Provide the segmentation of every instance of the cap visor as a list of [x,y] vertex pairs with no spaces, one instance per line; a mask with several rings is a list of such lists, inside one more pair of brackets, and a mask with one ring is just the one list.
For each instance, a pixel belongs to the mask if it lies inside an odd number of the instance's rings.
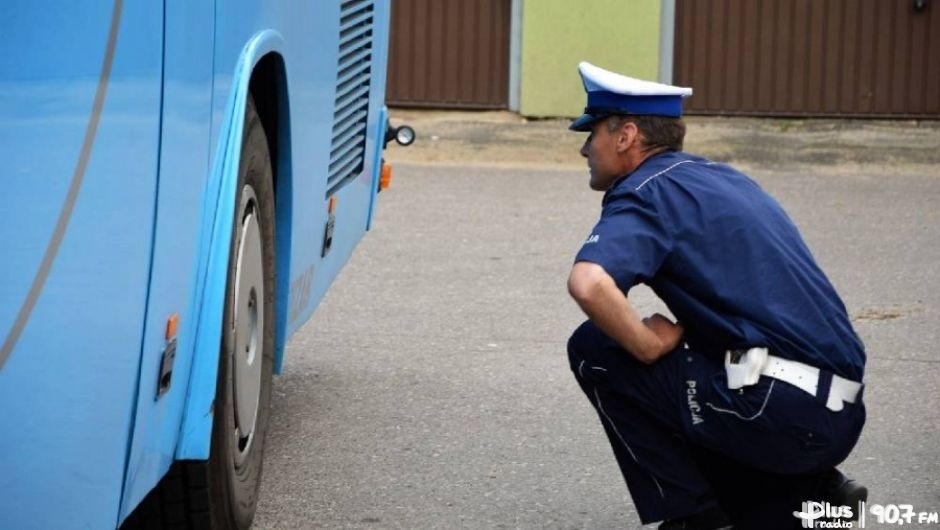
[[593,123],[603,117],[590,114],[583,114],[583,115],[574,120],[569,126],[569,130],[582,132],[586,132],[591,130]]

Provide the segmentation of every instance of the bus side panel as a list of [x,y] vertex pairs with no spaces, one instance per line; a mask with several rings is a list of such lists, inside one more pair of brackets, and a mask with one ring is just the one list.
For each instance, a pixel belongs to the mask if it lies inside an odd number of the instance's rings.
[[[194,339],[194,313],[197,254],[209,169],[213,26],[213,1],[166,0],[164,87],[159,181],[150,288],[142,351],[142,373],[121,509],[121,520],[127,516],[168,470],[173,462],[189,379]],[[169,389],[157,399],[158,381],[163,355],[169,344],[166,335],[168,319],[175,314],[180,318]]]
[[5,51],[0,58],[0,139],[4,154],[0,233],[4,256],[0,263],[0,339],[7,349],[0,371],[0,529],[107,528],[116,525],[139,372],[140,350],[150,264],[158,147],[163,6],[161,2],[32,2],[17,0],[4,3],[0,26]]
[[[311,168],[301,177],[299,168],[297,182],[304,181],[306,193],[296,193],[294,246],[287,336],[292,335],[307,321],[347,261],[368,227],[374,192],[379,172],[385,125],[384,108],[385,79],[388,38],[389,4],[388,0],[376,0],[373,4],[373,28],[370,72],[371,76],[363,167],[358,176],[336,193],[335,219],[332,248],[325,257],[321,256],[323,237],[328,217],[325,195],[329,165],[329,153],[333,127],[332,120],[322,125],[322,130],[310,131],[306,140],[295,141],[295,160],[300,155],[297,150],[310,149],[310,154],[316,154],[302,167]],[[325,91],[317,95],[316,102],[328,109],[333,109],[337,78],[336,66],[338,45],[335,27],[332,35],[320,36],[319,42],[306,44],[320,46],[334,52],[331,58],[334,62],[329,66],[331,77]]]

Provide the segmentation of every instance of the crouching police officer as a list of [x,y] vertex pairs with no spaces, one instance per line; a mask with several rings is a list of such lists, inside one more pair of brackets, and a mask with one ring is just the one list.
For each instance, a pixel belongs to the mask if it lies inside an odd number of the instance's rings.
[[[681,119],[682,101],[692,89],[636,80],[581,62],[579,69],[587,95],[586,111],[569,128],[590,133],[580,150],[590,169],[590,188],[604,192],[600,219],[578,253],[568,281],[569,292],[589,318],[570,338],[568,349],[572,371],[600,417],[643,524],[665,520],[660,528],[730,528],[729,502],[722,502],[696,456],[704,450],[737,465],[773,476],[808,476],[824,482],[820,494],[855,507],[868,491],[835,470],[856,444],[866,417],[861,395],[865,353],[840,299],[781,206],[748,177],[728,166],[682,152],[685,125]],[[627,294],[637,283],[647,284],[665,303],[679,322],[658,314],[642,319],[633,309]],[[799,504],[776,513],[794,525]],[[757,484],[738,484],[740,491],[763,487]]]

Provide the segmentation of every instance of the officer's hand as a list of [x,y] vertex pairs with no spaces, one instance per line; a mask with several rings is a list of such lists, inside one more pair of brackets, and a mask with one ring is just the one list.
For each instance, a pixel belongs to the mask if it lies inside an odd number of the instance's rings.
[[684,329],[681,325],[670,320],[662,314],[657,313],[643,319],[643,323],[651,330],[653,331],[662,342],[664,347],[664,352],[669,352],[681,345]]

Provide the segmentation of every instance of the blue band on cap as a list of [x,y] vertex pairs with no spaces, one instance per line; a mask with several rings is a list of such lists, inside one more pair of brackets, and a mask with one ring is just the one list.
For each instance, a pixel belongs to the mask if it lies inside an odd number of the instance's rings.
[[643,115],[652,115],[676,117],[680,117],[682,113],[682,97],[678,95],[654,96],[640,96],[619,94],[607,91],[590,91],[588,95],[586,112],[593,108],[599,108],[624,114]]

